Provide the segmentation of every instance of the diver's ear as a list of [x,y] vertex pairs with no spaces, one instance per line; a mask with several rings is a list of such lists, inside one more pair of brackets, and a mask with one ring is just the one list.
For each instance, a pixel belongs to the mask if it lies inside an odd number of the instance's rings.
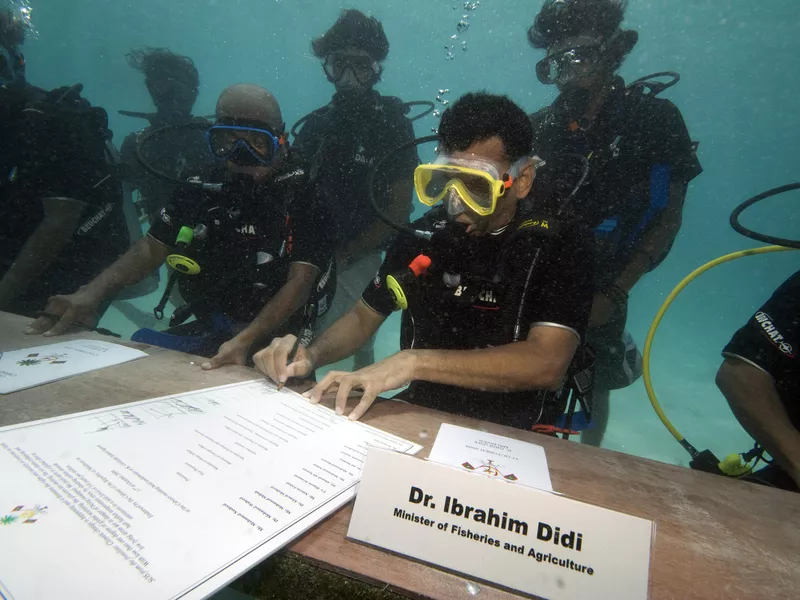
[[517,187],[517,198],[525,198],[529,193],[536,175],[536,171],[535,167],[536,163],[536,158],[526,157],[522,162],[516,179]]

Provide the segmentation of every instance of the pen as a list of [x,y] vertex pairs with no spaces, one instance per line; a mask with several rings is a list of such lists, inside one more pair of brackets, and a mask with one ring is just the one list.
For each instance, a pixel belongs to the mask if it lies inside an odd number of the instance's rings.
[[[82,329],[95,332],[99,334],[113,337],[117,338],[121,338],[121,335],[111,331],[105,328],[94,327],[77,322],[73,322],[72,325],[76,326]],[[60,316],[50,313],[42,311],[36,314],[55,320],[60,320]]]
[[[304,321],[288,356],[286,366],[290,365],[295,359],[300,345],[300,341],[306,329],[309,329],[311,325],[311,321],[316,308],[316,304],[312,303],[307,306]],[[282,390],[286,383],[279,383],[278,387],[278,391]]]

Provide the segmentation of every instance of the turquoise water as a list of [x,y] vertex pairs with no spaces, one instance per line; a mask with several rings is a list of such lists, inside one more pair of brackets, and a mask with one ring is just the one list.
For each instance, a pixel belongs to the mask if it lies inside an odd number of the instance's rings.
[[[276,93],[288,124],[328,101],[333,90],[309,50],[310,39],[331,25],[342,8],[356,7],[381,19],[392,45],[379,91],[409,100],[434,100],[439,89],[448,88],[451,101],[468,90],[483,89],[508,94],[530,112],[553,100],[554,90],[538,83],[533,68],[541,53],[529,47],[524,33],[541,4],[538,0],[483,0],[470,15],[470,29],[451,41],[464,11],[463,0],[364,0],[344,3],[322,0],[140,0],[136,2],[32,0],[33,22],[39,34],[24,45],[30,82],[45,88],[83,82],[85,97],[108,110],[117,143],[144,123],[117,115],[117,109],[150,110],[151,105],[140,75],[126,65],[124,54],[137,46],[164,46],[193,58],[200,70],[201,90],[195,114],[211,114],[220,89],[235,82],[259,83]],[[692,269],[723,253],[758,245],[733,233],[726,221],[732,208],[751,195],[798,179],[797,141],[800,130],[797,110],[800,86],[796,61],[800,53],[797,0],[746,2],[739,0],[631,0],[625,26],[639,30],[640,41],[620,72],[629,80],[655,71],[674,70],[682,73],[681,83],[664,94],[680,107],[693,138],[700,141],[700,159],[706,171],[690,185],[681,233],[668,260],[638,284],[632,295],[629,328],[641,346],[654,313],[671,289]],[[694,282],[671,308],[656,338],[653,370],[654,384],[668,414],[680,431],[700,449],[710,447],[719,455],[747,449],[751,442],[735,421],[713,382],[721,349],[732,334],[779,283],[798,268],[798,253],[747,258],[719,268]],[[612,416],[603,446],[675,464],[687,464],[688,456],[657,420],[640,382],[612,395]],[[800,225],[795,197],[786,195],[757,206],[743,220],[753,228],[796,238]],[[160,293],[111,307],[101,325],[127,335],[150,322]],[[379,359],[397,350],[399,323],[396,315],[383,326],[376,346]],[[430,116],[415,123],[418,136],[429,134],[437,119]],[[445,46],[454,43],[453,60],[447,60]]]

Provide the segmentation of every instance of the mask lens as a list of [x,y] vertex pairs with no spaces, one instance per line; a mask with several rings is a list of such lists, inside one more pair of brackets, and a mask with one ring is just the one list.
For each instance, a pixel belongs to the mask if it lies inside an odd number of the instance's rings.
[[335,54],[329,54],[324,63],[323,67],[328,78],[333,82],[339,81],[348,69],[352,71],[358,81],[363,85],[369,82],[378,73],[374,62],[370,56]]
[[268,131],[255,128],[228,126],[213,126],[206,134],[209,147],[213,155],[218,158],[227,158],[240,147],[248,151],[264,163],[270,163],[279,145],[279,140]]
[[448,169],[429,165],[420,165],[415,174],[415,181],[419,197],[424,204],[433,205],[443,197],[447,191],[451,195],[455,193],[471,206],[476,212],[483,213],[491,210],[493,202],[493,179],[488,173],[484,175],[466,172],[457,168]]

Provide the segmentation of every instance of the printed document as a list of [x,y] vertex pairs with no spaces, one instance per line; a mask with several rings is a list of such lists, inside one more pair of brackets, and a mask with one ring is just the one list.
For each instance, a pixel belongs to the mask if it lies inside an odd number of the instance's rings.
[[280,548],[353,497],[369,446],[415,454],[421,446],[343,417],[286,389],[280,391],[262,379],[0,428],[0,596],[20,600],[63,598],[137,600],[206,597]]
[[127,362],[148,356],[144,352],[118,344],[93,340],[75,340],[8,352],[0,352],[0,394],[6,394],[33,387],[92,371]]

